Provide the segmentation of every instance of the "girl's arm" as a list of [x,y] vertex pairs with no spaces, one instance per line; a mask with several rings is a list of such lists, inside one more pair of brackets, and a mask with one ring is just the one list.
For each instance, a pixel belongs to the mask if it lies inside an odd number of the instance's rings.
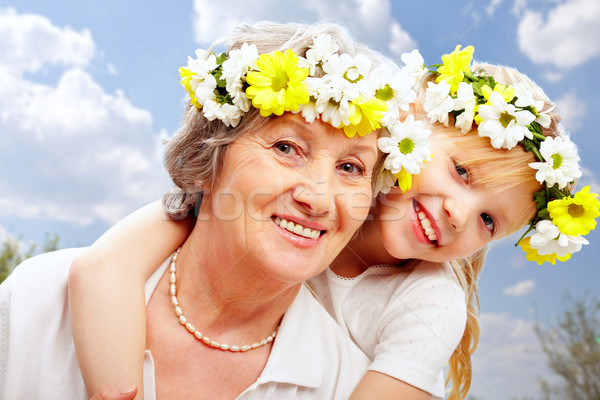
[[172,220],[163,211],[159,200],[136,211],[119,222],[98,239],[84,254],[73,261],[69,274],[69,300],[74,343],[83,379],[90,396],[101,388],[107,388],[112,393],[118,393],[122,388],[139,387],[137,399],[143,399],[142,369],[145,350],[146,326],[144,284],[157,267],[186,239],[193,226],[193,220],[189,218],[179,221]]
[[400,399],[407,400],[430,400],[432,395],[406,383],[377,371],[367,371],[351,395],[350,400],[368,400],[372,399],[385,400],[396,400]]

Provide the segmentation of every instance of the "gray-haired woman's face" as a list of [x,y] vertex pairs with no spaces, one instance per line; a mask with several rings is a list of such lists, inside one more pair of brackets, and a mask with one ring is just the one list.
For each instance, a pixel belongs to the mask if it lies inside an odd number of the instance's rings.
[[230,145],[215,189],[205,201],[221,225],[223,237],[215,237],[214,240],[221,240],[234,257],[243,257],[246,265],[258,265],[271,279],[287,282],[301,282],[321,272],[343,248],[367,216],[372,197],[371,180],[377,156],[377,135],[371,134],[364,137],[347,138],[342,131],[320,121],[307,124],[301,116],[287,113],[279,117],[273,118],[259,131],[249,133]]

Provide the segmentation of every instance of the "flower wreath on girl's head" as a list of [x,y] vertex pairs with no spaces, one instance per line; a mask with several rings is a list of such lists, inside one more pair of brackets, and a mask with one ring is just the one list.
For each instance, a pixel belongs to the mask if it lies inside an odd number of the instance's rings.
[[[384,63],[372,69],[371,60],[363,54],[339,53],[337,46],[329,35],[323,34],[316,37],[303,58],[290,50],[259,54],[255,45],[244,43],[241,47],[219,55],[198,49],[195,58],[188,58],[187,67],[180,67],[181,83],[189,94],[192,104],[210,121],[217,119],[234,128],[251,106],[259,109],[262,116],[281,115],[285,112],[301,113],[307,122],[312,122],[317,118],[342,130],[349,137],[366,135],[382,127],[387,129],[389,136],[378,138],[378,147],[386,155],[381,188],[384,192],[392,186],[398,186],[404,191],[410,190],[412,179],[431,158],[428,129],[411,115],[400,122],[401,111],[407,112],[416,98],[415,89],[428,73],[435,75],[437,83],[428,82],[424,107],[430,120],[448,126],[451,116],[456,126],[466,133],[476,124],[479,135],[489,137],[493,147],[509,149],[520,143],[525,149],[534,153],[539,161],[529,165],[538,171],[536,177],[545,187],[534,196],[538,211],[519,243],[530,261],[555,263],[556,259],[564,261],[588,242],[583,236],[596,227],[595,218],[600,215],[600,203],[587,186],[573,196],[568,188],[581,174],[576,147],[567,137],[544,137],[540,128],[549,126],[548,110],[542,111],[543,103],[534,101],[530,92],[519,85],[511,86],[497,84],[492,77],[470,71],[473,46],[442,56],[442,62],[427,69],[420,54],[416,51],[402,55],[403,67],[398,69]],[[535,228],[535,233],[529,237],[524,237]]]
[[[575,194],[570,193],[575,181],[582,175],[577,150],[574,143],[567,137],[547,137],[542,134],[542,128],[549,128],[551,120],[547,114],[554,108],[543,110],[544,102],[534,100],[532,93],[519,83],[513,86],[496,83],[493,77],[482,72],[470,70],[474,48],[469,46],[462,50],[459,44],[453,53],[442,56],[442,63],[430,67],[431,73],[435,78],[435,82],[429,82],[426,91],[424,109],[432,122],[439,122],[448,127],[451,116],[456,127],[466,134],[476,125],[479,136],[490,138],[492,146],[497,149],[510,149],[519,144],[535,154],[537,161],[528,165],[537,171],[536,178],[544,187],[534,195],[537,212],[526,231],[518,242],[528,259],[541,265],[545,261],[555,264],[556,260],[565,261],[589,242],[583,237],[596,227],[595,217],[600,216],[600,202],[588,185]],[[535,230],[531,236],[526,235]]]

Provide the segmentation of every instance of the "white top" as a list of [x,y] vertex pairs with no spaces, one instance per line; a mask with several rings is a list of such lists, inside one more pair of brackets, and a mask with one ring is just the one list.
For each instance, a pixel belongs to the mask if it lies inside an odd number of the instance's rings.
[[[68,266],[81,249],[69,249],[45,254],[29,259],[19,266],[0,287],[0,400],[64,399],[87,399],[75,354],[71,330],[67,291]],[[239,400],[262,399],[347,399],[367,368],[369,361],[364,355],[341,331],[335,322],[304,286],[284,316],[265,368],[259,378],[239,396]],[[145,395],[148,400],[155,400],[154,367],[151,353],[147,351],[144,363]],[[168,259],[146,283],[146,299],[150,297],[168,263]]]
[[391,376],[429,393],[435,398],[444,398],[445,394],[443,369],[463,335],[466,323],[466,309],[465,296],[449,264],[432,263],[420,261],[402,267],[388,265],[371,267],[355,278],[343,278],[328,269],[308,282],[325,307],[345,331],[372,361],[369,369]]

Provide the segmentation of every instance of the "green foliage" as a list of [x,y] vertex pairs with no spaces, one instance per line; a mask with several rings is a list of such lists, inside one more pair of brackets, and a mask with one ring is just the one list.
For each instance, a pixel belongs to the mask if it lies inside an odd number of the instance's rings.
[[596,297],[583,296],[574,300],[567,294],[564,299],[565,309],[548,327],[544,328],[538,324],[535,329],[543,350],[548,359],[548,365],[550,369],[563,379],[557,383],[540,380],[542,397],[545,400],[600,400],[600,302]]
[[18,239],[10,236],[7,236],[1,245],[0,252],[0,283],[2,283],[16,266],[26,259],[40,253],[50,252],[58,249],[59,237],[57,234],[51,235],[47,233],[46,239],[40,250],[38,252],[38,244],[34,243],[27,248],[23,250]]

